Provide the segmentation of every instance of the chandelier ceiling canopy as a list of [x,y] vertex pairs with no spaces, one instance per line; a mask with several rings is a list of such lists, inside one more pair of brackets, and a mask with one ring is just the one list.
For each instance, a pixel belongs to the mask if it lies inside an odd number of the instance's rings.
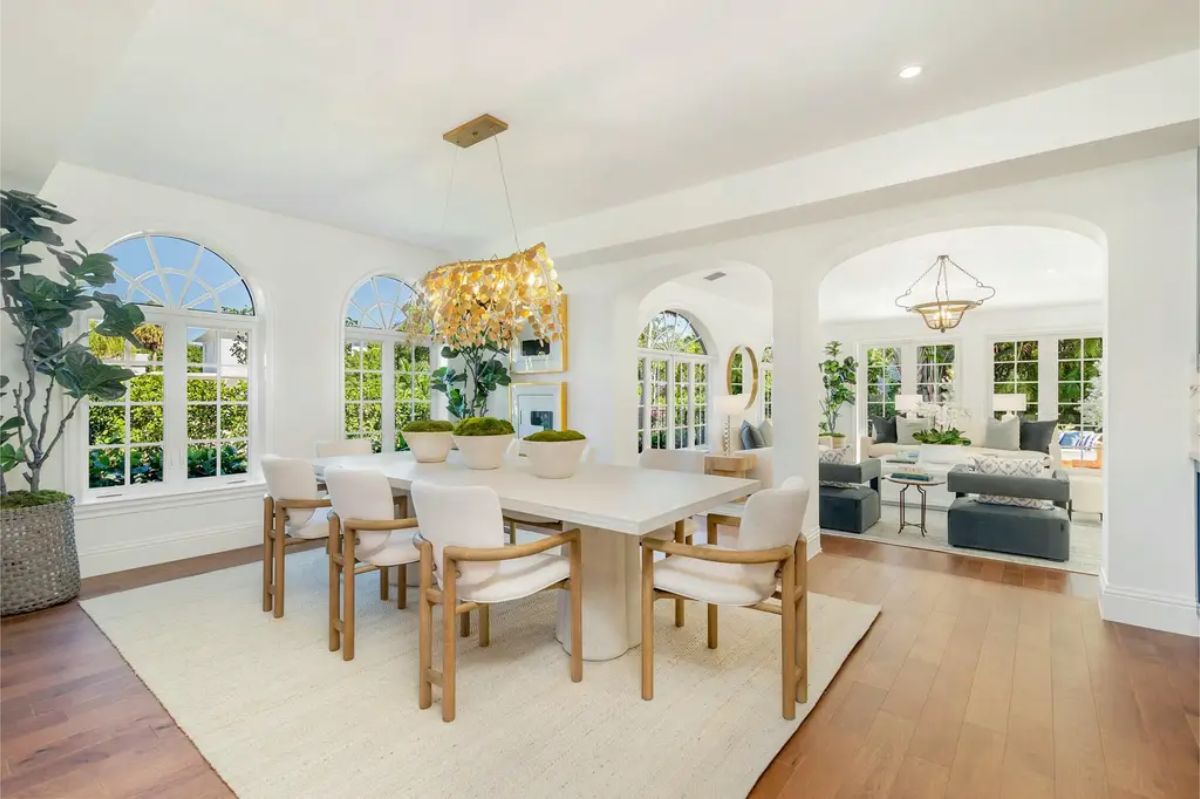
[[[967,311],[978,307],[995,296],[995,288],[985,284],[946,255],[939,255],[933,263],[895,300],[895,304],[906,311],[919,314],[928,328],[943,332],[957,327]],[[953,294],[950,287],[950,277],[953,273],[950,267],[974,283],[970,290],[983,292],[983,296],[968,298],[956,288]],[[913,296],[914,290],[933,272],[932,299],[912,303],[908,298],[919,299]]]
[[[497,135],[509,128],[506,123],[487,113],[443,134],[444,140],[465,149],[493,137],[516,251],[505,257],[459,261],[438,266],[425,275],[417,285],[417,299],[409,306],[406,327],[412,333],[431,334],[455,350],[481,347],[499,350],[507,349],[527,326],[535,337],[547,342],[562,339],[561,289],[553,263],[543,242],[523,250],[520,245]],[[446,202],[447,210],[453,186],[453,170]]]

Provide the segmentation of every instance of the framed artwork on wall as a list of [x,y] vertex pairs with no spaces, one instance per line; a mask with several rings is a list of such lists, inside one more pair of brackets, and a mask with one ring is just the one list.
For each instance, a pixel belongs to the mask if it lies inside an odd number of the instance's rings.
[[536,338],[528,325],[522,330],[510,350],[510,373],[521,375],[563,372],[568,369],[568,348],[569,331],[568,298],[565,294],[560,297],[563,335],[559,341],[547,342]]
[[510,420],[518,438],[543,430],[561,430],[567,428],[567,385],[565,381],[553,382],[514,382],[509,387],[510,402],[509,407]]

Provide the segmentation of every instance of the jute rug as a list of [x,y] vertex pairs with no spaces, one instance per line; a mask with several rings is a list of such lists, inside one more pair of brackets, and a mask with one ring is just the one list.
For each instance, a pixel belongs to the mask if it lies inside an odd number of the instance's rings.
[[288,556],[287,616],[279,621],[261,612],[260,565],[247,565],[85,601],[85,609],[231,788],[241,797],[321,797],[410,796],[433,797],[743,797],[805,717],[880,611],[878,607],[815,594],[810,596],[810,700],[790,723],[781,718],[778,666],[779,628],[777,616],[740,609],[722,609],[720,649],[706,649],[703,611],[690,603],[687,627],[674,628],[670,603],[659,603],[656,631],[656,697],[650,703],[640,699],[638,649],[612,662],[585,663],[583,683],[570,682],[567,657],[554,638],[555,599],[550,593],[492,608],[492,646],[479,649],[476,639],[460,639],[457,721],[443,724],[437,691],[433,708],[421,712],[417,705],[417,618],[414,588],[406,611],[378,600],[376,576],[360,576],[356,660],[347,663],[326,647],[326,563],[323,550]]

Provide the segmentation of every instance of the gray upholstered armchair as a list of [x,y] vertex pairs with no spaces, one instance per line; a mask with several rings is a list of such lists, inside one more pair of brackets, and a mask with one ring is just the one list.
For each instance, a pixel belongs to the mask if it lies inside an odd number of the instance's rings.
[[[1070,483],[1066,473],[1060,469],[1038,477],[1001,476],[980,474],[967,465],[960,465],[953,468],[947,475],[947,489],[957,497],[948,511],[948,540],[951,545],[1064,561],[1069,558],[1070,524],[1068,510],[1070,499]],[[1052,508],[1036,508],[980,502],[977,495],[987,495],[1051,501]]]
[[819,512],[821,528],[861,534],[880,520],[880,494],[881,463],[879,459],[869,458],[855,464],[819,463],[820,493]]

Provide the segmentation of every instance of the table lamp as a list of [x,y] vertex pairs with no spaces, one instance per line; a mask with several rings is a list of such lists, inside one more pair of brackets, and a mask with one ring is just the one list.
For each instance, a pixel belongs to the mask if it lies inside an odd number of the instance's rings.
[[722,444],[722,454],[727,455],[732,454],[731,439],[731,417],[740,416],[746,409],[747,403],[745,394],[733,394],[731,395],[723,395],[715,397],[715,405],[717,413],[724,417],[724,422]]
[[898,413],[902,413],[909,418],[917,411],[922,402],[922,398],[920,394],[897,394],[895,398],[895,408]]
[[1027,397],[1023,394],[993,394],[993,410],[1005,412],[1004,418],[1012,418],[1017,412],[1024,412],[1027,408]]

